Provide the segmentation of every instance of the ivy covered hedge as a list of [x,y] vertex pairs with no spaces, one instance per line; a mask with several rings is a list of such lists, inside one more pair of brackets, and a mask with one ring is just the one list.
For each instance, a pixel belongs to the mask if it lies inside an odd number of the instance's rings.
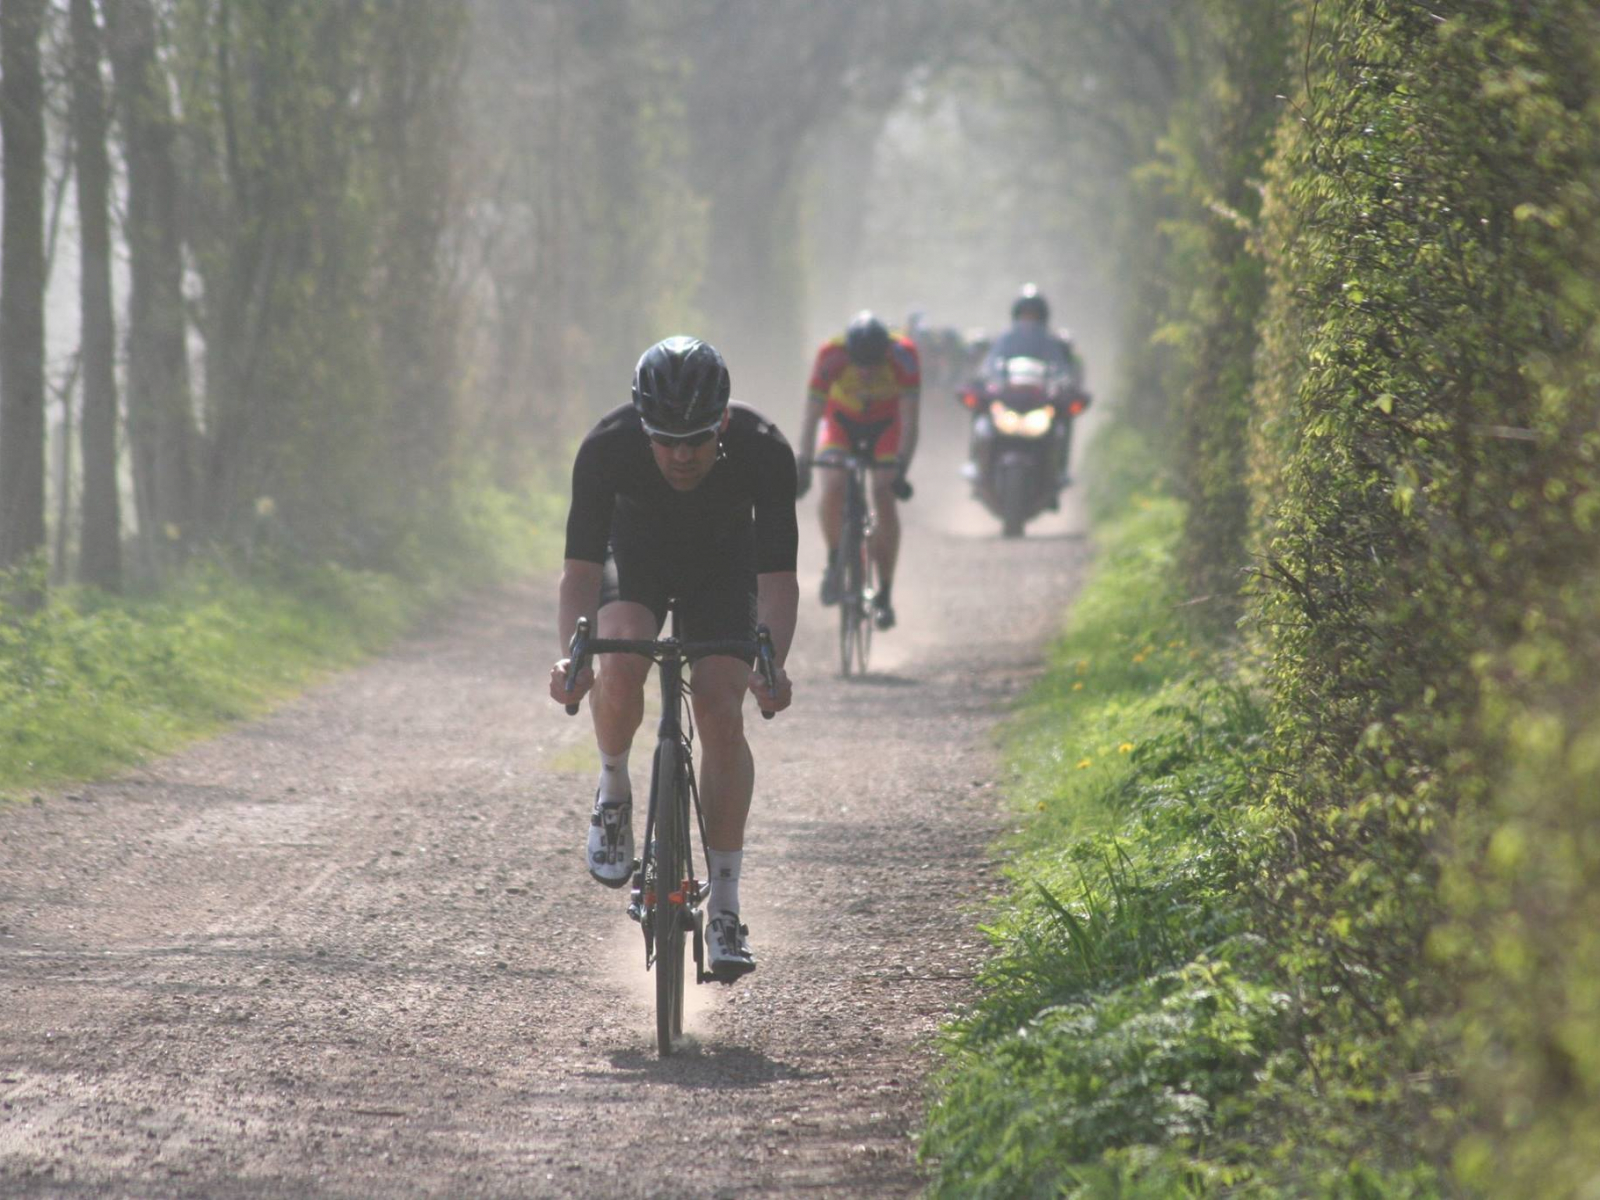
[[[1015,895],[993,930],[1000,950],[979,1012],[955,1031],[954,1063],[929,1136],[949,1193],[1583,1196],[1600,1186],[1600,10],[1589,0],[1479,0],[1435,6],[1400,0],[1200,0],[1184,16],[1182,100],[1145,183],[1161,185],[1164,311],[1142,316],[1167,347],[1169,478],[1184,504],[1170,603],[1215,637],[1216,686],[1251,697],[1261,728],[1182,760],[1135,762],[1115,790],[1079,795],[1045,770],[1024,772],[1044,809],[1028,836],[1047,848],[1018,859]],[[1182,922],[1183,938],[1146,963],[1129,931],[1164,928],[1150,886],[1180,907],[1201,896],[1222,923]],[[1117,808],[1113,826],[1063,823],[1061,809]],[[1139,798],[1201,794],[1191,821]],[[1221,787],[1194,790],[1209,753],[1226,755]],[[1078,712],[1053,737],[1073,754],[1085,735]],[[1128,854],[1142,889],[1126,890],[1108,845]],[[1232,1039],[1219,1054],[1202,1016]],[[1136,688],[1115,701],[1125,714],[1141,704]]]
[[1562,1194],[1600,1169],[1600,1156],[1567,1136],[1580,1112],[1600,1127],[1600,1032],[1593,1003],[1600,849],[1600,759],[1576,750],[1593,739],[1600,600],[1596,587],[1600,391],[1600,91],[1595,87],[1600,18],[1589,3],[1476,3],[1441,12],[1388,0],[1307,6],[1298,32],[1309,86],[1280,128],[1270,168],[1264,245],[1271,284],[1255,400],[1256,581],[1249,594],[1248,635],[1264,674],[1272,720],[1271,784],[1260,798],[1277,822],[1278,854],[1256,904],[1295,1000],[1309,1125],[1403,1164],[1425,1153],[1454,1161],[1463,1179],[1496,1194]]

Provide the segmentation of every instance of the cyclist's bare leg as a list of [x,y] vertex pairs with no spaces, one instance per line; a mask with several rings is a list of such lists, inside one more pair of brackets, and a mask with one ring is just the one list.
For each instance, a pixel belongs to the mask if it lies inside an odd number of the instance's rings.
[[713,850],[741,851],[753,791],[754,773],[752,756],[744,734],[742,708],[751,668],[741,660],[726,656],[712,656],[700,660],[693,666],[691,678],[693,712],[701,751],[698,774],[701,803],[706,820],[707,845]]
[[893,581],[900,542],[900,524],[896,499],[891,489],[899,470],[895,467],[874,467],[872,475],[872,499],[874,515],[874,529],[872,539],[873,558],[877,568],[880,587],[886,587]]
[[821,528],[830,558],[838,546],[842,528],[846,488],[845,471],[829,469],[820,472],[818,510]]
[[[603,754],[620,754],[628,750],[644,716],[644,686],[651,664],[649,660],[630,654],[598,655],[595,685],[591,693],[590,704],[597,744]],[[597,637],[609,639],[649,639],[657,636],[658,627],[655,616],[646,606],[631,601],[614,601],[598,610]]]

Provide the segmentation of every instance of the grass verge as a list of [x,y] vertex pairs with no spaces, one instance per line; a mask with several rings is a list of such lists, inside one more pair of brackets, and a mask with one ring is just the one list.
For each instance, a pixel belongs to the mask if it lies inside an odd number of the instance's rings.
[[1250,1093],[1274,1045],[1283,1001],[1258,980],[1261,949],[1248,928],[1243,892],[1257,844],[1245,817],[1252,758],[1265,734],[1263,714],[1206,647],[1193,641],[1172,581],[1182,510],[1171,498],[1145,494],[1096,526],[1100,557],[1041,678],[1008,726],[1005,746],[1014,804],[1031,814],[1016,838],[1010,890],[987,929],[995,950],[982,978],[982,999],[947,1032],[947,1063],[922,1141],[939,1196],[1085,1195],[1158,1196],[1197,1194],[1246,1179],[1248,1152],[1232,1140],[1244,1135]]
[[555,562],[562,498],[538,493],[518,495],[477,487],[460,494],[448,522],[407,549],[405,573],[395,574],[292,562],[281,556],[245,571],[216,560],[196,562],[155,595],[115,597],[80,589],[58,589],[42,608],[29,614],[0,606],[0,799],[68,781],[97,777],[264,710],[329,670],[350,664],[386,646],[422,614],[471,588]]

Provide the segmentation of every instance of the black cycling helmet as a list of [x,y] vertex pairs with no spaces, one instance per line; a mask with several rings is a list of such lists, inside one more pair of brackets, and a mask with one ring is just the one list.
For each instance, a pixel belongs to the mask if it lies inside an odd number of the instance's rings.
[[1028,282],[1021,289],[1011,308],[1011,316],[1014,321],[1026,317],[1032,318],[1043,324],[1049,324],[1049,305],[1037,286]]
[[885,325],[870,311],[864,310],[851,320],[846,332],[846,349],[851,362],[858,366],[873,366],[883,361],[889,349],[889,334]]
[[644,352],[635,368],[631,397],[647,433],[679,437],[703,432],[719,426],[730,400],[730,377],[723,358],[714,347],[691,336],[676,336],[662,340]]

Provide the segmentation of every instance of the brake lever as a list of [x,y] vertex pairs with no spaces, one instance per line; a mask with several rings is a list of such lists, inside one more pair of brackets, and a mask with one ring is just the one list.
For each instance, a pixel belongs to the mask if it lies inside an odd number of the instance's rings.
[[[775,691],[776,679],[773,648],[769,630],[763,625],[757,629],[757,654],[758,666],[763,679],[770,691]],[[763,720],[771,720],[776,714],[772,711],[761,709]]]
[[[570,693],[574,688],[577,675],[581,673],[587,653],[590,625],[587,616],[580,616],[576,622],[574,632],[569,645],[568,666],[564,682],[566,691]],[[577,703],[569,703],[564,707],[569,716],[576,716],[581,706]]]

